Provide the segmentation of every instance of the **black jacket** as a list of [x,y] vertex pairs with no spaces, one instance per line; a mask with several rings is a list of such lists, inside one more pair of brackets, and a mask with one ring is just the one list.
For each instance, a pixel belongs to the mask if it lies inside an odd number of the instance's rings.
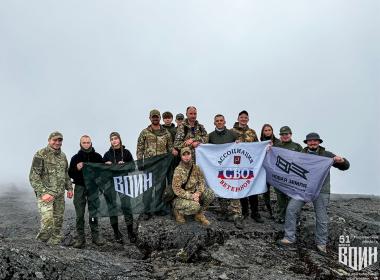
[[84,186],[83,172],[82,171],[77,169],[77,164],[80,162],[103,163],[102,157],[99,153],[95,152],[95,148],[91,148],[93,149],[88,153],[81,150],[79,150],[77,154],[72,157],[70,163],[68,172],[69,176],[73,179],[74,184]]
[[175,137],[177,130],[177,129],[173,123],[168,126],[164,124],[162,126],[168,130],[171,135],[171,137],[174,144]]
[[123,161],[126,163],[134,160],[132,155],[128,149],[127,150],[123,144],[122,148],[117,149],[113,149],[112,147],[104,154],[103,158],[103,162],[111,161],[113,164],[117,164],[119,161]]

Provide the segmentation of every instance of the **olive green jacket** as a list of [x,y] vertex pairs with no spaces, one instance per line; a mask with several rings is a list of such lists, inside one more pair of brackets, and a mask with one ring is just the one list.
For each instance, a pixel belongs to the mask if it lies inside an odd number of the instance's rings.
[[29,176],[30,183],[38,197],[44,194],[49,194],[53,196],[58,197],[64,195],[66,189],[68,191],[73,191],[72,183],[68,174],[68,162],[65,154],[60,150],[55,150],[48,146],[37,152],[34,156]]
[[186,185],[182,187],[182,186],[186,181],[189,175],[190,170],[192,164],[186,165],[182,162],[176,167],[174,172],[172,184],[173,192],[180,198],[187,199],[191,199],[193,193],[197,192],[204,193],[206,184],[204,176],[201,170],[197,165],[193,164],[193,168],[188,181]]
[[237,135],[237,140],[238,140],[242,142],[257,142],[258,140],[257,134],[256,134],[255,130],[252,129],[247,126],[243,128],[239,126],[239,124],[240,123],[236,122],[231,130],[232,131]]
[[161,125],[159,131],[153,131],[153,130],[150,124],[148,127],[143,130],[140,134],[138,138],[136,154],[138,160],[155,156],[171,152],[173,148],[172,138],[168,130]]
[[279,141],[279,142],[274,144],[274,146],[290,150],[294,151],[301,152],[303,148],[302,147],[301,145],[291,140],[288,142],[283,142]]

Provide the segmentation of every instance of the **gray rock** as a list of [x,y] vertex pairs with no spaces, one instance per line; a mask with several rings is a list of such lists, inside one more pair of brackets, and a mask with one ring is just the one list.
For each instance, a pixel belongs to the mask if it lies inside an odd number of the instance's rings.
[[[73,207],[69,204],[66,209],[65,216],[63,246],[48,246],[41,242],[36,242],[35,238],[39,225],[35,197],[8,192],[6,197],[1,197],[0,210],[0,279],[184,279],[271,279],[275,280],[300,279],[347,279],[356,275],[352,270],[338,263],[339,235],[360,236],[379,236],[379,219],[380,199],[372,197],[363,199],[350,198],[343,200],[332,200],[329,209],[330,224],[328,254],[325,258],[315,251],[314,236],[315,217],[312,206],[307,204],[301,214],[301,224],[297,230],[298,242],[294,251],[279,249],[275,242],[283,236],[283,225],[275,224],[261,206],[265,223],[260,225],[249,219],[244,221],[245,226],[243,230],[237,230],[232,223],[221,219],[216,211],[206,212],[212,226],[204,227],[190,218],[186,225],[177,225],[170,216],[154,217],[147,221],[141,221],[137,226],[137,244],[131,244],[127,240],[124,245],[115,243],[108,218],[100,219],[100,231],[107,242],[104,246],[99,247],[91,243],[90,231],[86,227],[87,241],[85,249],[74,249],[70,247],[75,231],[75,213]],[[374,280],[378,275],[378,266],[366,267],[366,271]],[[120,229],[126,238],[126,227],[120,218]]]

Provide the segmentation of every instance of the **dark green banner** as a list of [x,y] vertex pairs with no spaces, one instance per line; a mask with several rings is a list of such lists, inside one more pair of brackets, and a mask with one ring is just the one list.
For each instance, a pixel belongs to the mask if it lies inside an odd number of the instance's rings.
[[88,194],[88,201],[90,216],[95,217],[117,216],[125,214],[132,214],[149,213],[164,210],[167,206],[162,200],[162,195],[166,185],[166,180],[173,158],[172,154],[166,154],[146,159],[123,164],[117,164],[110,165],[95,163],[85,163],[83,172]]

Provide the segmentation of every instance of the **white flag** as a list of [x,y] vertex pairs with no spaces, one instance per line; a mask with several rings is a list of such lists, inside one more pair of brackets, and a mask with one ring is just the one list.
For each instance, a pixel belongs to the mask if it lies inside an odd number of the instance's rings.
[[196,162],[200,167],[204,173],[207,184],[215,193],[219,197],[236,199],[246,197],[251,195],[263,193],[267,191],[266,182],[266,175],[265,170],[262,166],[265,157],[267,144],[268,145],[269,141],[264,142],[242,143],[214,144],[202,144],[196,148]]

